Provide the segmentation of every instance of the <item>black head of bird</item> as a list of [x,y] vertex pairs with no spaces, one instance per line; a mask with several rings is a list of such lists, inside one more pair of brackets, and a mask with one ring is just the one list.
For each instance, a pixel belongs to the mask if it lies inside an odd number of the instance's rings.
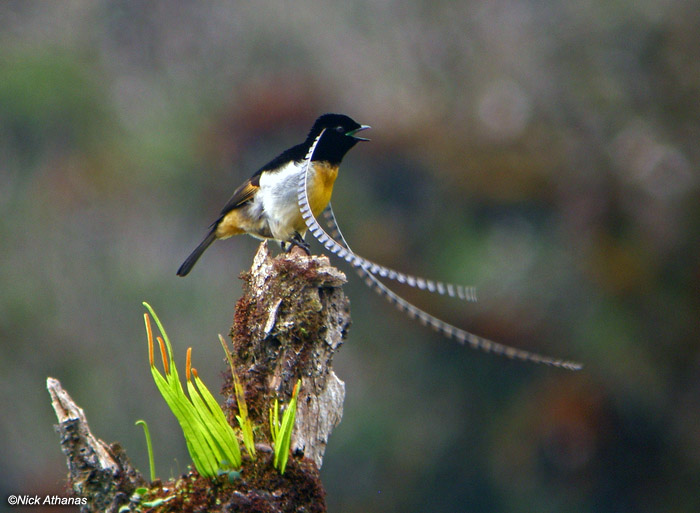
[[310,145],[321,132],[325,129],[325,131],[315,150],[313,158],[314,161],[326,161],[331,164],[335,164],[339,163],[347,152],[359,141],[368,141],[369,139],[357,136],[357,133],[366,129],[371,128],[367,125],[361,125],[348,116],[340,114],[324,114],[317,119],[308,134],[306,142]]

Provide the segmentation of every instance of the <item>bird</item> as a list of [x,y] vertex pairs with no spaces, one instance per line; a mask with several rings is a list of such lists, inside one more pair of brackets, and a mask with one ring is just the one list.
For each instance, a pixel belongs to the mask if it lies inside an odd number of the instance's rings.
[[316,145],[313,157],[309,165],[308,184],[309,203],[314,215],[319,215],[329,204],[341,162],[348,151],[359,142],[370,140],[356,135],[371,126],[358,123],[347,115],[328,113],[317,118],[304,141],[284,151],[259,169],[247,180],[237,188],[216,219],[210,226],[207,235],[186,259],[177,271],[177,275],[184,277],[190,272],[203,253],[214,241],[241,234],[247,234],[259,239],[271,239],[280,242],[284,250],[297,246],[308,252],[308,244],[303,240],[307,229],[297,202],[297,185],[306,168],[304,161],[309,150],[319,136],[323,134]]

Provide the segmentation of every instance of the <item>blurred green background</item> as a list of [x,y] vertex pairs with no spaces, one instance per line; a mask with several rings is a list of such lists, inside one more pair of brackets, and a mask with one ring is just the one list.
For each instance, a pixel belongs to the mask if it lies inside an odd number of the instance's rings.
[[503,0],[447,1],[144,2],[75,0],[59,2],[3,1],[0,9],[0,497],[13,493],[61,493],[66,470],[45,385],[46,376],[58,377],[84,410],[97,437],[122,443],[137,466],[147,472],[146,448],[136,419],[147,419],[153,433],[158,474],[165,478],[183,472],[189,461],[178,425],[159,396],[148,370],[141,301],[148,300],[160,315],[182,360],[189,344],[203,379],[216,391],[225,367],[216,334],[227,334],[240,288],[239,273],[249,267],[258,242],[244,237],[215,244],[186,280],[174,276],[179,264],[196,245],[235,187],[280,150],[300,142],[319,113],[341,112],[371,126],[372,142],[353,148],[343,164],[333,201],[341,227],[356,252],[402,271],[478,286],[481,302],[472,306],[399,288],[407,298],[462,327],[507,344],[585,363],[578,374],[507,360],[465,349],[406,319],[367,289],[347,267],[354,325],[335,365],[347,388],[344,420],[331,437],[322,472],[330,512],[687,512],[700,510],[700,211],[698,173],[700,155],[700,8],[682,0],[572,2]]

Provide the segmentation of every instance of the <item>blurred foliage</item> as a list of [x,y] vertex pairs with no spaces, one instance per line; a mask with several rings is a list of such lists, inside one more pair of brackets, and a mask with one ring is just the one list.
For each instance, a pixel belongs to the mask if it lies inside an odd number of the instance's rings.
[[248,268],[257,243],[244,237],[214,245],[186,280],[174,273],[236,186],[281,149],[299,142],[317,114],[337,110],[373,126],[370,143],[352,150],[343,166],[332,201],[345,235],[358,253],[404,271],[479,286],[481,302],[467,306],[401,289],[409,299],[463,327],[508,344],[585,362],[586,370],[574,374],[502,360],[459,347],[406,320],[350,275],[354,326],[335,369],[347,385],[345,417],[330,441],[322,472],[331,511],[539,511],[600,512],[700,510],[700,221],[698,170],[700,162],[700,12],[690,1],[545,2],[502,0],[379,2],[110,2],[53,2],[6,1],[0,4],[0,393],[2,440],[0,494],[62,492],[65,469],[43,383],[47,375],[58,376],[88,414],[94,432],[104,440],[120,440],[142,470],[148,465],[144,441],[133,421],[147,416],[155,446],[173,449],[156,456],[161,475],[181,473],[189,458],[144,365],[139,308],[146,293],[182,347],[197,344],[203,379],[212,384],[225,368],[215,334],[227,331],[239,291],[237,273]]

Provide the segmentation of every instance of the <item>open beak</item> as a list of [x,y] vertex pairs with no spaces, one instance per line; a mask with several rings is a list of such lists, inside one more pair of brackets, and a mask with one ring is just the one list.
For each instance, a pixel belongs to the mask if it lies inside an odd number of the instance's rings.
[[355,139],[361,141],[368,141],[371,139],[354,136],[356,133],[367,129],[372,128],[368,125],[362,125],[358,128],[350,131],[345,134],[347,136],[353,137]]

